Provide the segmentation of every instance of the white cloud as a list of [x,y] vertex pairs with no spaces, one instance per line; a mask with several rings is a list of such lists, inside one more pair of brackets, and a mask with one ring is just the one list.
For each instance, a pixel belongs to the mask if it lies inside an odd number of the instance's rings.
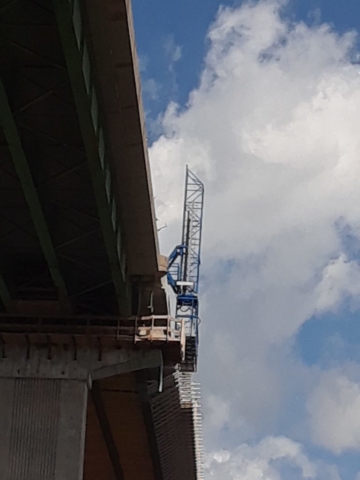
[[229,403],[223,400],[215,395],[209,395],[205,401],[207,405],[207,410],[209,417],[209,423],[216,428],[220,428],[226,424],[230,420],[229,411]]
[[181,46],[176,44],[174,37],[171,35],[166,38],[164,45],[164,47],[165,53],[168,58],[169,59],[171,68],[172,68],[173,64],[177,62],[181,59],[182,55],[182,51]]
[[149,79],[145,79],[142,83],[142,90],[144,97],[149,97],[152,101],[157,100],[159,95],[159,91],[161,90],[161,86],[156,80],[152,78],[147,78]]
[[356,236],[360,233],[360,136],[358,132],[360,105],[360,67],[349,60],[356,36],[352,32],[340,37],[326,25],[312,27],[284,20],[280,14],[282,2],[275,0],[244,4],[241,8],[222,8],[209,31],[209,48],[199,87],[191,93],[187,107],[183,110],[171,103],[163,119],[164,134],[151,146],[150,154],[159,222],[169,226],[160,233],[163,251],[169,253],[180,237],[184,169],[187,163],[205,181],[206,197],[203,260],[201,347],[200,367],[205,395],[212,395],[227,405],[226,415],[220,416],[225,423],[246,425],[244,436],[255,436],[272,430],[293,389],[308,388],[314,379],[292,360],[285,348],[303,323],[314,315],[339,308],[344,299],[354,300],[359,292],[360,269],[356,262],[348,260],[341,238],[341,225],[349,225]]
[[168,64],[168,83],[169,91],[170,95],[177,95],[178,87],[177,75],[176,68],[176,64],[181,60],[182,56],[182,50],[181,46],[176,43],[173,35],[169,35],[165,40],[164,45],[164,51]]
[[139,54],[141,55],[138,55],[138,63],[140,72],[143,73],[147,71],[150,61],[148,56],[143,54]]
[[344,450],[351,449],[360,450],[360,381],[359,372],[352,372],[352,376],[336,370],[335,369],[324,374],[323,378],[318,386],[312,393],[308,401],[307,406],[310,417],[313,441],[320,446],[328,449],[337,454],[341,454]]
[[360,271],[358,265],[355,261],[348,261],[345,255],[341,254],[339,258],[329,263],[323,272],[321,281],[316,288],[318,300],[317,308],[320,312],[335,308],[341,305],[344,297],[349,296],[354,297],[354,306],[359,307],[358,299],[360,292]]
[[251,445],[243,444],[233,451],[221,450],[210,453],[206,456],[205,469],[205,478],[208,480],[214,479],[229,480],[268,480],[313,479],[340,480],[335,468],[325,465],[320,465],[310,461],[304,452],[301,445],[285,437],[267,437],[257,444]]

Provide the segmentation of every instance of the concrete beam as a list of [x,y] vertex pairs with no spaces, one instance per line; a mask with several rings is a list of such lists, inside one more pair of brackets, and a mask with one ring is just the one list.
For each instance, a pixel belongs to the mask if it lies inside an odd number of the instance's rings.
[[127,361],[122,363],[118,363],[113,365],[105,366],[93,371],[91,374],[91,380],[97,380],[108,377],[126,373],[152,368],[163,368],[163,361],[162,354],[160,350],[153,350],[151,351],[143,352],[139,352]]
[[124,476],[122,468],[119,459],[119,454],[113,437],[112,432],[106,412],[103,402],[100,388],[97,382],[95,382],[92,387],[91,394],[101,429],[106,445],[116,480],[124,480]]
[[96,348],[79,348],[75,350],[69,346],[48,344],[45,342],[41,345],[14,346],[7,344],[2,346],[2,352],[3,358],[0,358],[0,378],[35,378],[67,380],[79,380],[86,381],[91,385],[92,381],[149,368],[161,368],[163,364],[162,354],[160,350],[137,351],[124,349],[116,349],[112,348],[100,350]]
[[154,472],[156,480],[163,480],[164,478],[161,466],[160,454],[159,453],[153,416],[150,397],[148,391],[146,374],[145,370],[141,370],[136,373],[136,378],[138,394],[141,402],[143,417],[147,432],[150,451],[153,462],[154,468]]

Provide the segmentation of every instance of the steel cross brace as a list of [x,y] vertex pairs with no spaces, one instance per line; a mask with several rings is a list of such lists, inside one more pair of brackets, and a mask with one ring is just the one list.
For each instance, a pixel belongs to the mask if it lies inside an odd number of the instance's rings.
[[61,305],[66,312],[71,311],[71,305],[65,282],[62,276],[55,251],[42,208],[25,153],[23,149],[19,133],[11,110],[3,83],[0,80],[0,119],[9,150],[11,154],[16,171],[22,187],[25,198],[29,207],[31,217],[46,261],[50,272],[51,277],[56,288]]

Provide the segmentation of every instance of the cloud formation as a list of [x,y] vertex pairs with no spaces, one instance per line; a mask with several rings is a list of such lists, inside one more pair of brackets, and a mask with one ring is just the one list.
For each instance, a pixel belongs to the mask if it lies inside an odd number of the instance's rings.
[[[267,437],[257,444],[251,446],[244,444],[239,446],[232,452],[225,450],[216,451],[208,454],[205,464],[206,473],[208,479],[235,480],[279,480],[282,478],[289,480],[317,479],[330,480],[340,480],[336,468],[312,462],[304,453],[301,445],[285,437]],[[287,476],[282,477],[282,473]]]
[[[359,263],[350,257],[344,242],[344,231],[350,228],[356,238],[360,233],[360,136],[358,132],[358,113],[360,109],[360,66],[354,63],[355,34],[351,32],[340,36],[327,25],[310,27],[302,23],[293,23],[282,16],[282,0],[266,0],[246,4],[238,8],[221,8],[208,34],[208,51],[199,85],[191,94],[185,109],[171,103],[162,119],[163,133],[150,148],[150,155],[159,222],[169,226],[161,232],[162,250],[169,253],[179,239],[185,164],[189,165],[205,182],[206,198],[203,258],[201,349],[201,374],[205,400],[205,426],[208,430],[207,441],[221,438],[221,431],[226,429],[233,443],[242,443],[277,430],[278,419],[297,395],[311,390],[318,375],[295,362],[288,345],[303,324],[314,316],[338,309],[346,300],[356,308],[360,285]],[[309,411],[317,433],[317,396],[315,392]],[[270,475],[250,478],[279,478]]]
[[346,373],[334,370],[325,373],[319,385],[312,393],[307,403],[307,408],[311,417],[312,433],[314,442],[320,446],[329,449],[337,455],[348,449],[356,450],[360,450],[360,378],[359,371],[354,372],[352,367],[352,371],[349,376]]
[[174,64],[180,60],[182,56],[182,51],[181,46],[176,44],[174,37],[171,35],[166,38],[164,45],[164,50],[167,57],[169,61],[169,69],[172,69]]

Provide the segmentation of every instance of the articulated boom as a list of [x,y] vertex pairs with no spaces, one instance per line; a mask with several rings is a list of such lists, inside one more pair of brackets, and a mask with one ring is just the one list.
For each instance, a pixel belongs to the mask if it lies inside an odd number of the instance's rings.
[[186,346],[185,361],[182,366],[182,370],[189,371],[196,371],[199,336],[198,332],[199,322],[199,306],[198,295],[200,264],[201,242],[204,195],[204,185],[187,167],[186,172],[185,200],[184,205],[182,235],[182,243],[175,248],[169,257],[168,278],[168,282],[173,289],[177,297],[176,308],[176,318],[183,320],[184,322],[186,334]]

